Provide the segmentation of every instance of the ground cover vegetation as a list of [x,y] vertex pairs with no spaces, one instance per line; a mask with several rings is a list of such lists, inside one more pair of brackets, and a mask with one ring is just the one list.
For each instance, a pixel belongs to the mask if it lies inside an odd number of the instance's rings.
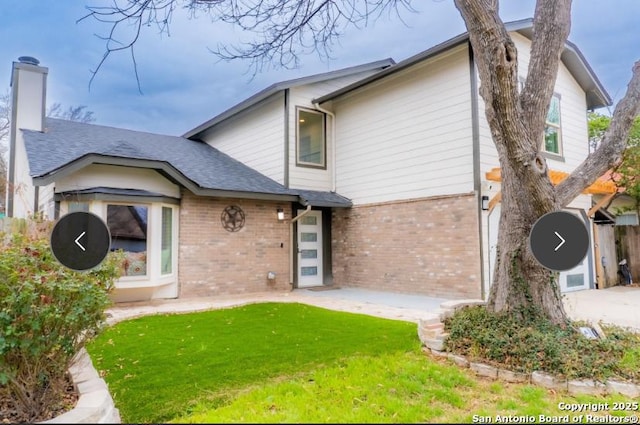
[[577,328],[590,325],[582,322],[569,322],[563,327],[558,327],[541,314],[530,311],[521,314],[526,320],[505,313],[494,313],[481,306],[475,306],[462,309],[445,321],[445,330],[450,334],[445,345],[446,350],[466,356],[470,360],[483,362],[518,372],[542,371],[569,379],[594,379],[602,382],[608,379],[640,383],[640,334],[617,326],[601,324],[606,338],[596,339],[588,339]]

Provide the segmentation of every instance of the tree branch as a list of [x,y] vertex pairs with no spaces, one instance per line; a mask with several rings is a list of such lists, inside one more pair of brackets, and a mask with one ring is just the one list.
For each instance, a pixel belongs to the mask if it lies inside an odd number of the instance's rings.
[[[191,19],[202,11],[213,20],[233,24],[243,30],[256,34],[253,41],[237,45],[219,45],[209,50],[222,60],[248,59],[254,75],[269,65],[288,68],[298,67],[300,54],[316,53],[322,58],[329,58],[332,45],[347,26],[366,26],[370,19],[376,19],[385,11],[395,11],[399,16],[399,8],[414,12],[408,0],[119,0],[114,0],[113,6],[88,6],[89,13],[78,21],[90,18],[112,26],[107,34],[98,37],[106,41],[105,52],[96,69],[92,71],[91,83],[99,70],[111,54],[123,50],[131,50],[136,77],[139,82],[133,47],[146,27],[155,26],[159,32],[168,34],[174,11],[180,5],[187,10]],[[117,40],[116,35],[125,37],[122,42]],[[120,32],[124,30],[129,30],[124,35]]]
[[534,141],[536,149],[540,148],[547,114],[554,89],[560,61],[560,56],[563,50],[570,31],[571,23],[571,0],[539,0],[536,4],[534,16],[533,31],[535,35],[532,40],[530,59],[526,79],[520,97],[521,109],[528,112],[523,116],[528,131]]
[[485,103],[485,112],[491,128],[494,141],[498,150],[506,153],[508,157],[520,156],[521,149],[513,144],[505,143],[505,134],[523,133],[523,128],[516,114],[518,110],[517,77],[517,51],[512,40],[499,16],[498,9],[498,2],[494,0],[455,0],[455,5],[459,10],[465,22],[474,54],[475,62],[478,68],[481,82],[480,93]]
[[609,127],[605,132],[599,147],[593,154],[589,156],[563,181],[556,186],[557,200],[561,206],[566,206],[589,185],[611,168],[617,165],[622,161],[622,157],[634,119],[640,114],[640,60],[633,65],[633,76],[627,87],[627,91],[623,99],[617,104]]

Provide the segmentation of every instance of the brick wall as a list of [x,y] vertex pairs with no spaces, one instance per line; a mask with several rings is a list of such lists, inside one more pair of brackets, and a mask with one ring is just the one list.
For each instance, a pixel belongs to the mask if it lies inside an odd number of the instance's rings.
[[[180,210],[179,249],[179,269],[180,297],[193,297],[258,292],[269,290],[283,290],[290,289],[289,278],[289,215],[290,208],[288,204],[269,201],[258,201],[201,197],[196,196],[187,191],[183,191]],[[221,223],[222,212],[228,205],[237,205],[245,212],[245,226],[239,232],[230,232],[224,229]],[[284,208],[287,220],[277,221],[277,208]],[[277,275],[274,283],[268,281],[267,274],[271,270]]]
[[336,285],[421,294],[440,297],[459,298],[479,298],[481,294],[481,267],[478,219],[475,194],[356,206],[349,209],[335,209],[332,218],[332,245],[334,281]]

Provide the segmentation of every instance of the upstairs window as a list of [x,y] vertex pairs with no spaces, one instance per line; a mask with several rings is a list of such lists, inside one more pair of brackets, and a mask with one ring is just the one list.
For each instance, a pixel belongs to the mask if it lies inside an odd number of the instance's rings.
[[560,115],[560,98],[556,94],[552,97],[547,115],[542,150],[545,152],[557,155],[562,155]]
[[302,166],[317,167],[323,168],[326,167],[325,156],[326,148],[325,125],[325,115],[321,112],[299,108],[297,110],[297,164]]

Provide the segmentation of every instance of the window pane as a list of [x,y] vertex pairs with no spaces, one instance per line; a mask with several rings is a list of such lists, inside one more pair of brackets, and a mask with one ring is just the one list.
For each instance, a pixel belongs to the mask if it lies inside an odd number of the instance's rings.
[[560,124],[560,111],[559,98],[554,95],[551,99],[549,110],[547,116],[547,120],[546,118],[547,123],[550,123],[558,125]]
[[317,250],[312,250],[304,249],[300,251],[302,260],[303,259],[316,259],[317,257]]
[[298,162],[315,164],[320,165],[324,165],[324,118],[323,114],[309,111],[299,110],[298,113]]
[[317,233],[301,233],[301,241],[304,242],[317,242]]
[[146,206],[132,205],[107,205],[107,222],[111,235],[111,250],[123,250],[126,256],[123,275],[128,276],[139,276],[147,274],[147,228],[148,210]]
[[316,225],[317,223],[317,217],[315,216],[304,216],[301,220],[301,224],[306,225]]
[[545,129],[545,141],[544,150],[547,152],[559,154],[560,153],[559,146],[559,129],[548,125]]
[[76,212],[89,212],[89,203],[87,202],[69,202],[68,205],[68,211],[69,213]]
[[161,274],[170,274],[172,271],[172,209],[168,207],[162,207],[162,230],[161,253]]
[[317,271],[317,267],[301,267],[301,275],[304,276],[313,276],[317,275],[318,269]]
[[567,275],[567,287],[574,287],[583,286],[584,284],[584,274],[574,274],[572,275]]

